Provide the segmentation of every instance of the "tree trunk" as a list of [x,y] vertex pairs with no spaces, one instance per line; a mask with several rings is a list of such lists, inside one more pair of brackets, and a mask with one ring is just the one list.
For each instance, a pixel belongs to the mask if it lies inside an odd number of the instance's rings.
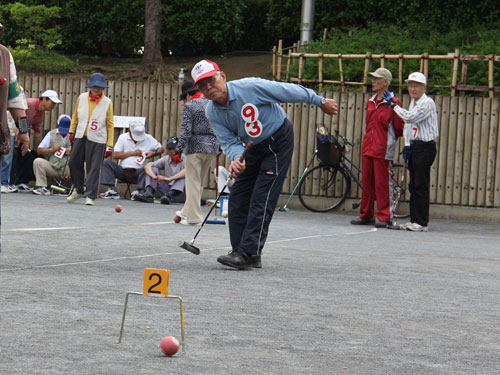
[[161,0],[145,0],[145,30],[144,53],[140,64],[144,66],[158,65],[162,65],[163,61],[161,50]]

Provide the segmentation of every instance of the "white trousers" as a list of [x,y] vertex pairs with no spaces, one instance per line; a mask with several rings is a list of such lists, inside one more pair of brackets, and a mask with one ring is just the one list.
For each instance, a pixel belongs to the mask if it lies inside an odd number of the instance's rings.
[[201,223],[203,219],[201,208],[201,199],[203,191],[203,183],[211,169],[211,166],[215,160],[216,156],[215,154],[204,153],[186,154],[186,176],[185,181],[186,201],[182,210],[182,215],[186,216],[188,223]]
[[34,173],[36,180],[36,187],[47,187],[47,177],[51,177],[51,178],[63,175],[69,176],[69,167],[67,164],[63,171],[63,169],[54,169],[48,160],[41,158],[36,158],[33,163],[33,167]]

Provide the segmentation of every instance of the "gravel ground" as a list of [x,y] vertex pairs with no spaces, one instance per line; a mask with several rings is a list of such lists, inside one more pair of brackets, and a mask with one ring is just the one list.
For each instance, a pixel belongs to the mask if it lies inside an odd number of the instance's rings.
[[[178,240],[192,240],[197,228],[173,223],[172,218],[179,207],[119,200],[97,200],[94,207],[85,206],[82,200],[68,205],[61,196],[43,197],[20,193],[2,195],[2,250],[0,263],[0,374],[324,374],[500,374],[500,268],[499,225],[433,221],[427,234],[350,226],[351,215],[334,213],[320,214],[295,210],[275,213],[263,258],[263,268],[249,271],[235,271],[218,264],[215,259],[229,250],[228,228],[223,225],[206,225],[195,242],[202,252],[196,256],[178,247]],[[172,335],[180,338],[179,305],[176,300],[141,296],[130,297],[122,344],[118,344],[125,294],[129,291],[142,292],[144,268],[170,269],[170,293],[184,298],[185,350],[172,357],[163,356],[158,347],[163,336]],[[124,207],[120,214],[113,211],[118,202]]]

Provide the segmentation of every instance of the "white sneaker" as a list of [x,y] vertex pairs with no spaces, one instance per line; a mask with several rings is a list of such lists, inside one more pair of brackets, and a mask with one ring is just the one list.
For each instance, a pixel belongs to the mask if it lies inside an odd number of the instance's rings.
[[408,226],[412,224],[411,222],[406,222],[408,223],[402,224],[398,227],[402,230],[407,230]]
[[134,190],[131,194],[131,198],[129,198],[133,201],[135,201],[135,196],[141,193],[137,190]]
[[186,220],[187,222],[187,217],[184,215],[183,215],[181,211],[176,211],[176,216],[180,217],[181,219],[182,220]]
[[93,207],[94,203],[94,200],[88,197],[86,197],[85,204],[86,205],[92,205]]
[[104,193],[99,194],[99,197],[105,199],[120,199],[120,196],[118,192],[114,190],[110,189],[109,189]]
[[1,185],[1,192],[2,194],[6,194],[9,193],[9,189],[8,186]]
[[32,191],[33,194],[40,195],[51,195],[50,191],[45,187],[38,187]]
[[201,223],[190,223],[185,219],[181,219],[180,224],[188,226],[201,226]]
[[32,190],[32,188],[31,188],[27,185],[23,183],[19,184],[17,186],[18,191],[23,192],[31,192]]
[[406,229],[410,231],[419,232],[426,232],[428,231],[428,227],[426,225],[425,227],[420,225],[417,223],[410,223],[407,227]]
[[71,195],[68,196],[67,199],[68,202],[72,202],[79,198],[81,198],[81,195],[78,194],[76,189],[74,189]]
[[18,191],[17,187],[14,185],[8,185],[9,194],[10,193],[17,193]]

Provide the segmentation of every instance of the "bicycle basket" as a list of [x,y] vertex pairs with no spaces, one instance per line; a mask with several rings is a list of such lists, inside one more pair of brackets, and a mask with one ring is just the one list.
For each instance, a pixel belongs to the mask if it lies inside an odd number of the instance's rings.
[[325,165],[335,165],[339,162],[341,153],[339,144],[337,140],[331,135],[328,132],[322,125],[317,132],[317,149],[318,153],[317,156],[320,161],[320,164]]

